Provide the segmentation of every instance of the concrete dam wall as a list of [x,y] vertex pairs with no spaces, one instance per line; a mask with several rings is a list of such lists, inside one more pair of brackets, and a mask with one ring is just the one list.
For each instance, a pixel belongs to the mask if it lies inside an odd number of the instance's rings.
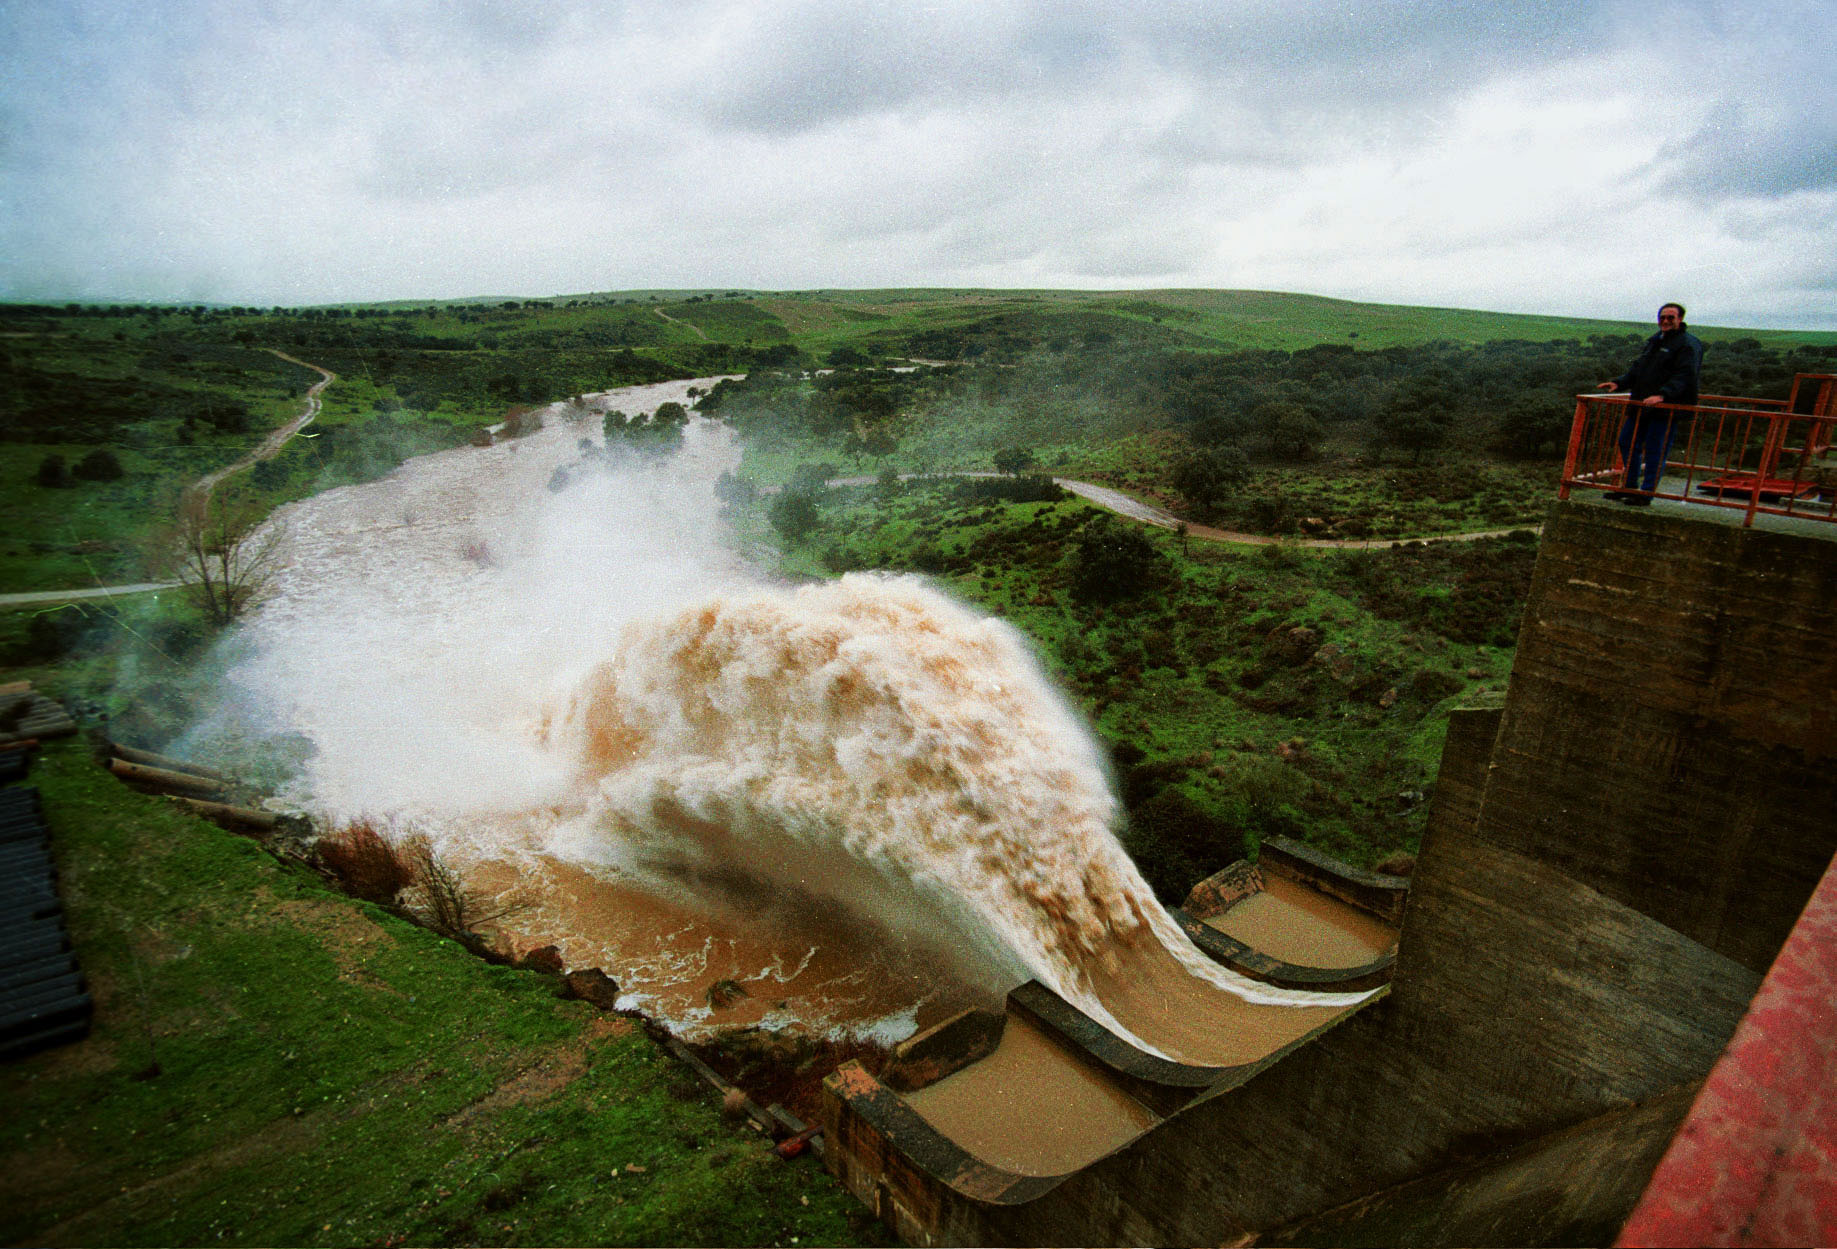
[[1388,994],[1279,1054],[1243,1079],[1163,1102],[1153,1123],[1072,1175],[1003,1192],[978,1188],[939,1157],[909,1153],[843,1082],[831,1082],[831,1165],[907,1239],[920,1243],[1598,1244],[1612,1239],[1836,848],[1837,544],[1569,501],[1550,514],[1505,708],[1455,714],[1428,830],[1412,884]]

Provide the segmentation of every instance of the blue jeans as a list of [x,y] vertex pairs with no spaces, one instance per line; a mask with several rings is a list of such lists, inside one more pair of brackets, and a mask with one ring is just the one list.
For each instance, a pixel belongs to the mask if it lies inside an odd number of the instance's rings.
[[1637,408],[1625,418],[1619,432],[1617,442],[1625,468],[1622,489],[1653,492],[1664,467],[1675,429],[1676,412],[1663,408],[1651,409]]

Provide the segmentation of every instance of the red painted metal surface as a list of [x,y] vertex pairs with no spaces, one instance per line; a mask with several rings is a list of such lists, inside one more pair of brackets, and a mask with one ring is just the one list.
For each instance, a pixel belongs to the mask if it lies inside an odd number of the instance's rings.
[[1837,860],[1833,860],[1723,1055],[1709,1077],[1616,1243],[1621,1246],[1837,1246]]
[[1696,486],[1700,492],[1729,493],[1741,493],[1744,497],[1754,490],[1758,480],[1758,487],[1763,498],[1770,496],[1781,498],[1792,496],[1807,496],[1815,493],[1818,488],[1815,483],[1797,483],[1777,478],[1760,479],[1754,474],[1731,474],[1701,482]]
[[1623,423],[1636,415],[1642,421],[1669,420],[1675,428],[1662,480],[1653,497],[1744,511],[1746,525],[1765,513],[1837,524],[1837,485],[1831,484],[1829,452],[1837,424],[1837,376],[1799,375],[1788,401],[1707,395],[1696,406],[1664,405],[1647,408],[1618,393],[1579,395],[1558,496],[1567,499],[1576,490],[1614,491],[1625,488],[1618,439]]

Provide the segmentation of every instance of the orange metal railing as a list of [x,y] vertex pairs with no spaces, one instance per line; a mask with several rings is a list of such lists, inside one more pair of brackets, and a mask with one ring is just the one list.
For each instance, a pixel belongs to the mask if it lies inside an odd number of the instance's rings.
[[1629,419],[1669,421],[1672,433],[1663,471],[1651,497],[1744,511],[1743,525],[1752,525],[1756,516],[1769,514],[1837,524],[1837,388],[1837,375],[1807,374],[1796,377],[1792,394],[1786,401],[1705,394],[1697,405],[1643,406],[1620,393],[1579,395],[1558,497],[1567,499],[1576,490],[1644,492],[1626,480],[1619,444],[1622,427]]

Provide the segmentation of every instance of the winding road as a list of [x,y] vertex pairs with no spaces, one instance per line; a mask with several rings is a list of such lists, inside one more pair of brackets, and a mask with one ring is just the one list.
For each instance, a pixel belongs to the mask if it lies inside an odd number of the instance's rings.
[[[290,439],[314,420],[322,409],[321,392],[338,377],[331,371],[273,348],[266,348],[269,353],[281,359],[319,373],[322,379],[308,388],[300,414],[271,431],[257,447],[239,459],[202,477],[185,490],[180,502],[181,515],[193,518],[201,518],[217,485],[227,478],[277,454]],[[178,580],[88,587],[76,589],[0,594],[0,607],[59,603],[141,593],[173,588],[181,584]]]
[[187,489],[181,501],[181,512],[193,517],[201,517],[216,486],[227,478],[277,454],[290,439],[314,420],[322,409],[321,392],[336,379],[336,374],[320,366],[306,362],[273,348],[267,348],[268,352],[281,359],[319,373],[322,379],[307,390],[303,409],[297,417],[270,432],[256,448],[238,460],[201,478]]
[[[1434,543],[1477,540],[1524,532],[1541,532],[1541,525],[1521,525],[1508,528],[1408,538],[1358,539],[1303,539],[1229,531],[1189,522],[1111,487],[1054,476],[1054,483],[1067,491],[1118,514],[1159,527],[1177,531],[1183,524],[1190,538],[1254,546],[1285,545],[1301,548],[1345,549],[1382,549],[1410,542]],[[901,481],[943,476],[995,479],[1006,475],[998,472],[963,471],[932,474],[899,474]],[[828,486],[870,485],[879,480],[875,477],[853,476],[826,480]]]
[[[1222,530],[1189,522],[1113,488],[1088,482],[1055,477],[1053,482],[1069,492],[1116,513],[1158,527],[1176,531],[1184,524],[1188,538],[1253,546],[1287,545],[1300,548],[1335,549],[1382,549],[1409,542],[1434,543],[1477,540],[1522,532],[1541,532],[1540,524],[1406,539],[1299,539]],[[320,393],[337,378],[333,372],[269,347],[276,357],[320,373],[322,379],[307,390],[304,408],[297,417],[272,431],[257,448],[241,459],[198,480],[184,494],[181,506],[199,515],[217,485],[226,478],[278,453],[288,440],[311,422],[321,410]],[[0,594],[0,606],[32,605],[146,592],[175,587],[178,582],[155,582],[65,590]],[[1005,474],[982,470],[928,474],[900,473],[901,481],[941,476],[997,479]],[[826,486],[872,485],[878,480],[871,475],[827,479]],[[655,309],[665,320],[676,320]],[[768,486],[764,494],[778,489]]]

